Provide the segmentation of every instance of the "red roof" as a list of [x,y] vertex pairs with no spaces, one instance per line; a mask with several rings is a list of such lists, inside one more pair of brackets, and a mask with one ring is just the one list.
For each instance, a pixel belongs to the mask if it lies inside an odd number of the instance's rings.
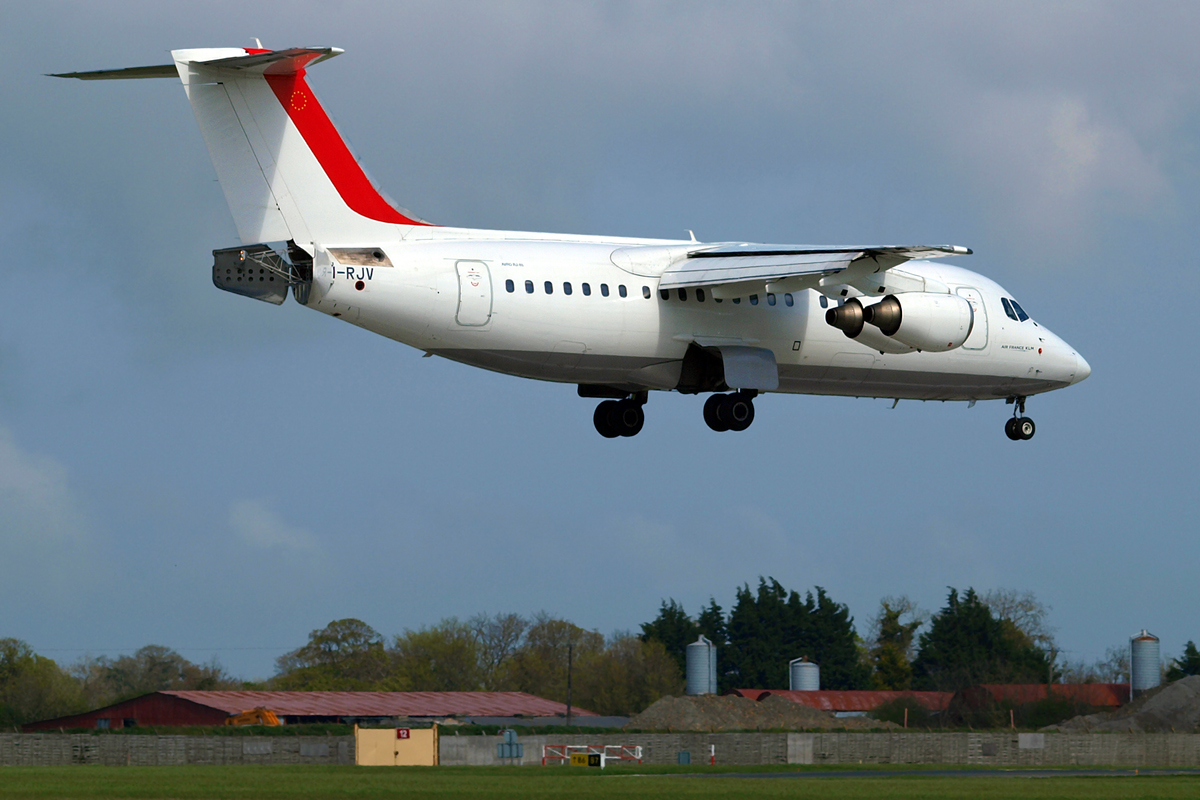
[[[1129,684],[1097,684],[1050,684],[1050,692],[1056,696],[1069,699],[1080,704],[1099,707],[1117,707],[1129,701]],[[1019,705],[1040,701],[1047,698],[1047,684],[1013,684],[1011,685],[980,685],[963,691],[963,697],[969,703],[977,705],[989,699],[996,702],[1008,702]]]
[[953,694],[946,692],[908,691],[832,691],[752,690],[740,689],[733,693],[760,701],[768,696],[780,696],[802,705],[821,710],[836,712],[869,712],[886,703],[902,698],[911,698],[930,711],[942,711],[948,707]]
[[[163,693],[233,714],[259,707],[267,708],[279,715],[294,716],[334,716],[357,717],[412,716],[424,717],[471,716],[503,717],[508,716],[547,717],[565,715],[567,709],[564,704],[520,692],[357,692],[309,691],[168,691]],[[573,707],[572,714],[579,716],[596,716],[595,712]]]

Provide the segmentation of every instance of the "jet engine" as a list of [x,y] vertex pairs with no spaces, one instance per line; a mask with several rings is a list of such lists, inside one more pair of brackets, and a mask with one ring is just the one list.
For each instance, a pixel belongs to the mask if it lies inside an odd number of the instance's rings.
[[863,338],[864,331],[874,333],[864,325],[869,324],[895,342],[921,351],[944,352],[961,347],[971,332],[974,320],[970,303],[963,298],[952,294],[919,292],[886,295],[880,302],[864,307],[858,299],[851,299],[842,306],[827,310],[826,319],[828,324],[841,330],[849,337],[871,347],[876,346]]

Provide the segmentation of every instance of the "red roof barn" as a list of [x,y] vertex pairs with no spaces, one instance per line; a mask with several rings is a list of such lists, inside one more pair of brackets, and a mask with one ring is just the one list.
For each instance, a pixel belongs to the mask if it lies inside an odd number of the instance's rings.
[[[276,691],[163,691],[142,696],[84,713],[30,723],[23,726],[25,732],[74,728],[111,729],[140,726],[203,726],[222,725],[227,717],[256,708],[268,708],[288,724],[319,722],[348,722],[403,717],[445,718],[450,717],[558,717],[566,715],[566,705],[521,692],[298,692]],[[583,717],[596,716],[593,712],[573,707],[573,715]]]

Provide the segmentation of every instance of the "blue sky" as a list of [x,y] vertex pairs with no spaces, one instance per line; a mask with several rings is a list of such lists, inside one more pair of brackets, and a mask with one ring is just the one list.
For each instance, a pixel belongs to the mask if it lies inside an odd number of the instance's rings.
[[[476,612],[547,610],[603,632],[638,627],[670,596],[694,611],[711,596],[727,607],[737,586],[770,574],[792,589],[822,585],[864,625],[884,595],[906,594],[935,611],[949,586],[1030,590],[1053,608],[1050,621],[1068,658],[1094,659],[1146,626],[1172,655],[1200,634],[1196,621],[1198,537],[1195,325],[1190,300],[1200,164],[1200,10],[1194,4],[1022,3],[605,3],[204,3],[44,3],[0,8],[7,40],[0,69],[0,239],[7,300],[0,315],[0,636],[16,636],[60,661],[161,643],[249,678],[271,675],[274,658],[332,619],[356,615],[386,634]],[[792,396],[763,397],[754,427],[742,435],[714,435],[701,422],[702,398],[654,394],[638,438],[603,441],[572,387],[523,381],[437,360],[289,302],[278,309],[213,289],[210,252],[238,239],[181,86],[168,80],[89,84],[44,78],[42,73],[164,63],[170,48],[249,45],[255,35],[267,46],[336,45],[348,52],[311,72],[311,84],[377,181],[402,204],[435,223],[530,230],[776,242],[957,243],[976,250],[960,263],[998,280],[1040,321],[1080,350],[1094,369],[1086,383],[1029,401],[1038,437],[1013,444],[1001,432],[1010,408]]]

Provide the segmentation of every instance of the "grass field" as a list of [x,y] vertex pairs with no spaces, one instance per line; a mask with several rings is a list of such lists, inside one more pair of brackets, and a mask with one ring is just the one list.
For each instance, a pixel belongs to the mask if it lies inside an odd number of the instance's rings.
[[787,777],[798,768],[743,767],[739,769],[776,777],[738,778],[718,770],[694,767],[686,774],[677,768],[619,767],[602,771],[563,767],[485,767],[391,768],[251,766],[213,767],[16,767],[0,768],[0,798],[139,798],[295,800],[394,798],[521,798],[745,798],[808,797],[832,800],[843,798],[1034,798],[1194,798],[1200,796],[1200,776],[1002,777],[983,772],[977,777],[937,777],[920,768],[898,777],[814,777],[823,771],[806,769],[806,777]]

